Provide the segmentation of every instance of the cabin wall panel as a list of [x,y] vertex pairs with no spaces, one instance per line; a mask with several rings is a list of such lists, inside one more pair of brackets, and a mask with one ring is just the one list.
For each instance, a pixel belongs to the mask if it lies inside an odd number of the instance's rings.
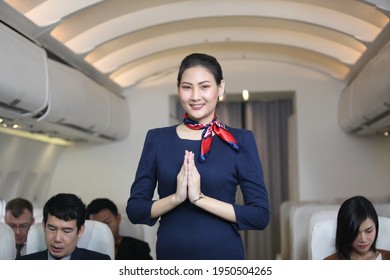
[[22,196],[32,201],[35,205],[39,206],[47,200],[47,191],[51,184],[50,180],[41,180],[45,176],[51,179],[52,174],[60,157],[63,148],[64,147],[31,140],[23,138],[0,133],[0,170],[2,179],[0,181],[0,197],[7,201],[17,196]]

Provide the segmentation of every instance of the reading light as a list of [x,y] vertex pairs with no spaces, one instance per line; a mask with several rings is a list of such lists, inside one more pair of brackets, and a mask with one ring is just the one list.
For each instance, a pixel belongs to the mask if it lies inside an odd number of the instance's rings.
[[249,97],[249,93],[248,90],[243,90],[242,92],[242,96],[244,101],[248,101]]

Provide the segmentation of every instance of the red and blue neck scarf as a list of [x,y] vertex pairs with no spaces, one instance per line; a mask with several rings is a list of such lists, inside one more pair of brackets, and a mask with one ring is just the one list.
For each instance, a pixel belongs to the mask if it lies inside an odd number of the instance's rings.
[[183,123],[189,128],[195,130],[199,130],[203,129],[200,156],[199,158],[200,162],[204,162],[206,159],[210,151],[213,138],[213,132],[235,150],[239,151],[238,143],[234,137],[227,129],[225,125],[219,122],[215,113],[212,122],[206,124],[202,124],[189,118],[189,114],[185,113]]

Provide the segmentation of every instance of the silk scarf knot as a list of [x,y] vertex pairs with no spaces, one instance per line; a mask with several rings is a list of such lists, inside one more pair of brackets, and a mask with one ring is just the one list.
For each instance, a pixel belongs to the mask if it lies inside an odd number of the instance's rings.
[[213,132],[220,138],[225,142],[232,148],[237,151],[239,151],[238,143],[232,134],[228,130],[225,125],[219,122],[215,113],[212,122],[206,124],[202,124],[189,118],[189,114],[185,113],[183,123],[189,128],[195,130],[202,130],[203,128],[202,136],[201,149],[199,158],[200,162],[204,162],[206,159],[210,151],[213,138]]

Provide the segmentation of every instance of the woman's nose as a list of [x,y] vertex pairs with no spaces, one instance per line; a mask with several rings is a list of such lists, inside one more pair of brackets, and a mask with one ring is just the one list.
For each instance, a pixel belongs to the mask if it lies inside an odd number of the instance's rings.
[[191,93],[191,100],[199,100],[200,98],[200,91],[196,88],[194,88]]

